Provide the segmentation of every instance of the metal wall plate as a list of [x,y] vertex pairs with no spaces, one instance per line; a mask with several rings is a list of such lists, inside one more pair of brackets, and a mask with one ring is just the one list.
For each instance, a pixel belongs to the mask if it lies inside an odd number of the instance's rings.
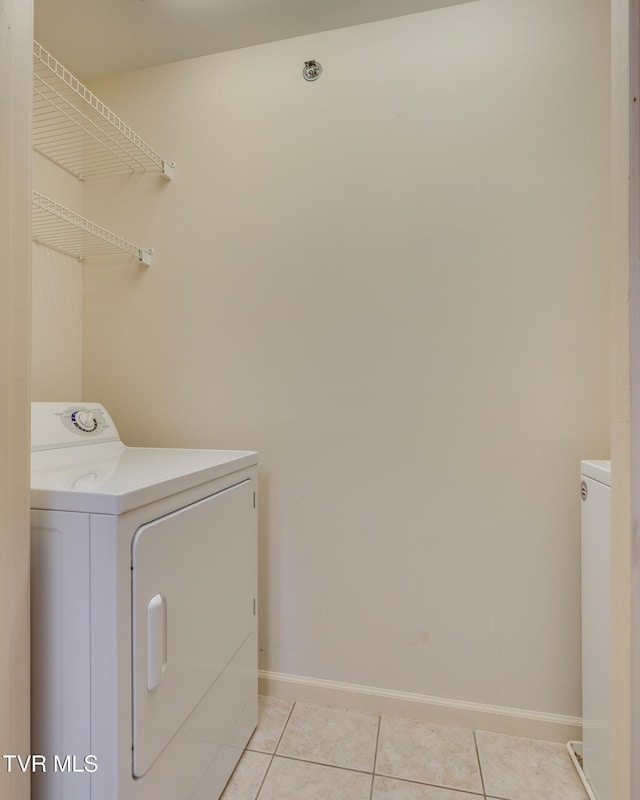
[[319,62],[314,60],[306,61],[303,70],[303,76],[305,80],[309,81],[313,81],[317,80],[320,76],[322,72],[322,67]]

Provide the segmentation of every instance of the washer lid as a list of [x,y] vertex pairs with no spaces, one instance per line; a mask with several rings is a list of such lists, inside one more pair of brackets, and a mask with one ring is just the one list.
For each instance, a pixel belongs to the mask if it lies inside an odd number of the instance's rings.
[[591,478],[610,487],[611,485],[611,462],[607,460],[598,460],[586,461],[581,461],[581,474],[586,477]]
[[31,508],[92,513],[121,514],[141,506],[245,468],[257,464],[257,453],[248,451],[146,448],[127,447],[121,441],[33,452],[31,463]]

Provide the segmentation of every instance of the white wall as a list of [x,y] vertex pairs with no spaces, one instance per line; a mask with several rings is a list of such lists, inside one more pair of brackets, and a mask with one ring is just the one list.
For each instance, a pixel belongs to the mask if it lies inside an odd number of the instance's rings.
[[[630,136],[630,100],[638,78],[638,12],[640,8],[637,0],[613,0],[612,5],[612,341],[612,593],[612,770],[611,797],[632,800],[640,790],[638,760],[633,754],[637,729],[637,694],[640,689],[638,673],[633,669],[637,636],[633,626],[638,610],[633,599],[637,590],[638,552],[632,540],[638,528],[632,522],[634,500],[632,463],[637,471],[637,457],[632,459],[632,437],[637,442],[638,408],[637,392],[632,395],[630,378],[634,378],[634,346],[629,342],[637,329],[638,303],[637,253],[630,250],[630,233],[636,249],[638,222],[633,216],[637,203],[638,179],[638,139]],[[632,115],[637,119],[637,109]]]
[[[82,305],[83,265],[74,258],[35,243],[32,249],[31,399],[35,401],[61,401],[82,399]],[[78,213],[82,213],[82,183],[35,152],[33,156],[33,188],[48,197]]]
[[[84,270],[84,377],[86,398],[106,403],[129,444],[259,449],[261,458],[260,581],[261,667],[266,670],[572,716],[580,713],[578,460],[609,455],[608,225],[609,7],[605,0],[487,0],[432,12],[218,55],[96,81],[96,92],[179,167],[172,185],[152,175],[85,187],[85,214],[157,252],[151,269],[120,262]],[[321,61],[325,73],[315,85],[302,81],[302,65],[309,57]]]
[[[30,158],[32,2],[10,0],[0,4],[0,121],[2,131],[0,142],[0,368],[2,375],[0,386],[0,567],[0,753],[27,755],[29,751],[29,392],[30,206]],[[0,796],[5,800],[28,800],[31,776],[15,771],[9,773],[3,760],[0,770]]]

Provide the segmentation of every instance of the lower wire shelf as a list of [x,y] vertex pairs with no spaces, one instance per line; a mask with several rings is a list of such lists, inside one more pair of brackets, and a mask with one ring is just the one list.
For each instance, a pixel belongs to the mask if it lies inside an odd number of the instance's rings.
[[118,255],[124,252],[143,264],[150,265],[153,251],[147,248],[142,248],[135,245],[39,193],[34,190],[32,198],[33,217],[32,222],[32,233],[34,242],[66,254],[82,262],[86,257],[98,256]]

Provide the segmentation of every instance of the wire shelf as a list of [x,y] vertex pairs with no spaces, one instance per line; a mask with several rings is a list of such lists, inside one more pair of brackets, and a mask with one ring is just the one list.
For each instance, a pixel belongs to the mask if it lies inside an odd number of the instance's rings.
[[174,164],[164,160],[140,137],[38,43],[34,41],[33,118],[33,148],[80,180],[156,170],[169,180],[173,177]]
[[82,261],[87,257],[96,256],[103,256],[126,253],[145,265],[151,265],[152,250],[138,247],[111,232],[39,193],[34,191],[32,197],[32,233],[34,241]]

